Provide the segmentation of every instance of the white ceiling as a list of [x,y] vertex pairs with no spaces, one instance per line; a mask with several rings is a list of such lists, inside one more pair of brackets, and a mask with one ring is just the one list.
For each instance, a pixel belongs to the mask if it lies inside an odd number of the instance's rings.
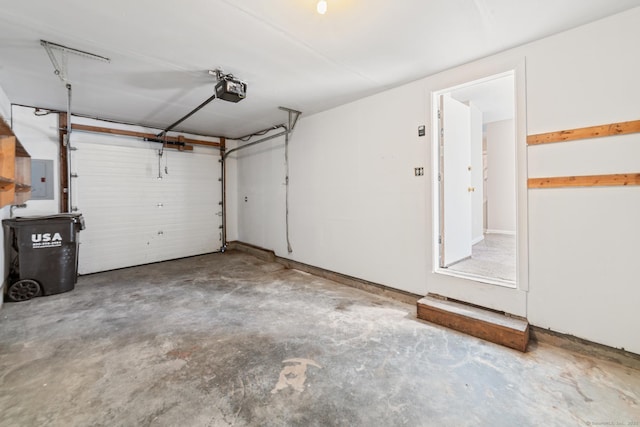
[[455,99],[464,103],[471,102],[482,112],[483,118],[483,123],[488,123],[515,118],[515,79],[513,73],[507,74],[496,78],[482,81],[451,90],[450,94]]
[[316,0],[90,0],[0,0],[0,84],[12,103],[66,110],[66,94],[62,83],[53,73],[53,67],[39,41],[43,39],[111,58],[110,64],[73,56],[68,57],[69,79],[73,86],[73,113],[164,128],[191,110],[213,93],[214,80],[206,71],[218,67],[248,82],[247,98],[236,104],[216,100],[179,126],[178,130],[235,137],[284,122],[285,116],[277,107],[284,106],[310,114],[425,76],[640,5],[638,0],[328,0],[329,10],[323,17],[315,12]]

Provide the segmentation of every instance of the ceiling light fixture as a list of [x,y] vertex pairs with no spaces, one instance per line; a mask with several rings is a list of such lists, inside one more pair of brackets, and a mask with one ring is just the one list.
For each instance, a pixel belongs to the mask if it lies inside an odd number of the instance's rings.
[[317,11],[319,14],[324,15],[327,11],[327,1],[325,0],[320,0],[317,4]]

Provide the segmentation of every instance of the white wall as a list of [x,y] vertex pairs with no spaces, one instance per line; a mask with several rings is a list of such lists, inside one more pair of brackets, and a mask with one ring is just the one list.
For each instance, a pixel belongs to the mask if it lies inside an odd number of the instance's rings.
[[[640,299],[638,252],[640,205],[640,186],[624,188],[585,188],[546,190],[530,190],[529,195],[530,275],[531,287],[528,300],[530,321],[537,325],[640,353],[640,336],[637,329],[640,319],[637,303]],[[528,126],[530,134],[639,119],[638,101],[640,97],[640,56],[627,54],[640,38],[640,7],[531,46],[527,59]],[[640,172],[640,134],[529,147],[529,173],[530,177]]]
[[[284,138],[278,138],[259,145],[233,153],[228,159],[228,165],[237,158],[237,240],[263,247],[269,247],[275,249],[274,244],[286,251],[285,226],[285,197]],[[228,193],[233,177],[228,174]],[[232,220],[230,212],[227,210],[228,221]],[[232,225],[228,223],[228,233],[232,230]],[[228,240],[235,240],[228,234]]]
[[[640,35],[640,7],[627,12],[367,98],[301,119],[291,143],[291,231],[293,254],[287,254],[284,234],[283,150],[281,141],[249,150],[238,162],[239,240],[275,250],[278,255],[422,295],[454,283],[456,279],[433,273],[432,225],[431,136],[417,138],[417,126],[431,122],[430,92],[493,74],[500,68],[526,59],[526,103],[528,134],[638,119],[640,57],[628,53],[635,52]],[[638,277],[637,244],[640,239],[640,187],[528,190],[529,206],[519,221],[529,225],[529,283],[518,292],[518,304],[533,324],[608,345],[640,353],[640,336],[635,329],[640,322]],[[528,148],[528,176],[626,172],[640,172],[640,134]],[[498,293],[489,285],[478,285],[478,292],[487,294],[488,307]],[[413,177],[413,167],[425,166],[425,177]]]
[[[282,140],[247,149],[239,159],[239,240],[248,243],[275,250],[277,254],[338,272],[417,292],[422,290],[426,252],[424,238],[428,225],[424,217],[427,196],[424,190],[429,176],[414,177],[414,167],[427,167],[424,156],[428,138],[418,136],[418,126],[425,123],[423,112],[426,100],[420,83],[415,83],[396,90],[386,96],[373,97],[302,119],[292,137],[290,145],[290,216],[292,255],[288,255],[285,236],[284,152]],[[405,226],[412,223],[417,229]],[[417,91],[424,96],[415,96]]]
[[33,159],[53,160],[54,200],[30,200],[26,202],[27,208],[19,208],[14,210],[14,216],[48,215],[59,213],[59,169],[58,114],[53,113],[42,116],[34,116],[34,108],[18,106],[13,106],[13,130],[21,143]]
[[11,125],[11,103],[3,89],[0,86],[0,115],[7,123],[7,124]]
[[487,228],[489,232],[515,234],[516,228],[516,189],[514,184],[516,175],[516,153],[514,121],[510,119],[486,124],[487,158],[488,167],[487,182],[488,215]]

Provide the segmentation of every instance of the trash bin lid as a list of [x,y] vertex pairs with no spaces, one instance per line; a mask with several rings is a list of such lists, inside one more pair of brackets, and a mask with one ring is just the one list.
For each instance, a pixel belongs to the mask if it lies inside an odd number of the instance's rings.
[[2,222],[7,225],[16,226],[31,224],[38,222],[54,222],[61,221],[78,223],[82,224],[82,228],[84,228],[84,220],[81,213],[62,213],[60,214],[49,215],[43,216],[30,216],[20,217],[5,219]]
[[82,216],[82,213],[59,213],[61,214],[31,216],[18,217],[12,218],[18,221],[44,220],[53,219],[74,219]]

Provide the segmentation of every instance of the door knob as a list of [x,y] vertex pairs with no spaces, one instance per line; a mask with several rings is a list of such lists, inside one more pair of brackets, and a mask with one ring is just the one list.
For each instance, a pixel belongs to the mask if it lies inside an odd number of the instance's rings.
[[474,192],[475,190],[475,188],[473,187],[468,187],[468,192]]

